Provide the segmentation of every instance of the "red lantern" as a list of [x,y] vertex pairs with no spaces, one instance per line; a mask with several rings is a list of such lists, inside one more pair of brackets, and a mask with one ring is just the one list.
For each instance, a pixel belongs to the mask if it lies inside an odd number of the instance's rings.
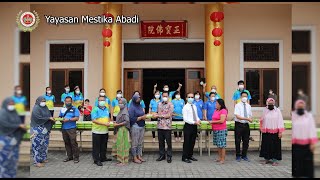
[[114,17],[111,13],[108,12],[103,14],[105,17],[112,17],[110,18],[114,19]]
[[103,43],[104,47],[109,47],[110,46],[110,42],[108,41],[104,41]]
[[222,36],[223,32],[224,31],[220,28],[215,28],[212,30],[212,34],[214,37],[218,37]]
[[221,44],[222,43],[218,40],[215,40],[214,43],[215,46],[220,46]]
[[222,12],[215,12],[211,13],[210,17],[211,21],[215,22],[219,22],[223,20],[224,18],[224,13]]
[[112,30],[108,28],[104,28],[102,32],[103,37],[108,37],[109,39],[112,35]]

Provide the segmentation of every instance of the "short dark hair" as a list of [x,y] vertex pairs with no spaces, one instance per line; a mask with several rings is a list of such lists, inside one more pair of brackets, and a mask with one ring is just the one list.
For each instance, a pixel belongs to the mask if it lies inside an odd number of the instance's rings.
[[198,91],[197,90],[194,94],[194,95],[199,94],[200,96],[200,92]]
[[238,85],[243,84],[245,83],[243,82],[245,81],[241,80],[239,82],[238,80]]
[[187,98],[188,96],[188,94],[194,94],[192,92],[188,92],[186,95]]
[[122,90],[117,90],[117,94],[120,93],[122,93]]
[[79,89],[77,88],[81,89],[80,88],[77,84],[74,88],[74,90]]
[[90,102],[90,100],[89,99],[85,99],[85,102]]
[[21,88],[21,86],[20,85],[16,85],[14,88],[14,89]]
[[[167,91],[165,91],[161,94],[163,95],[164,94],[168,94],[169,96],[169,92]],[[158,89],[156,92],[159,91]]]
[[[156,94],[158,91],[160,94],[160,90],[156,90],[154,94]],[[167,91],[166,90],[166,92],[167,92]],[[163,93],[164,93],[164,92],[163,91]]]
[[246,94],[248,96],[249,95],[246,91],[242,91],[241,94],[242,97],[242,94]]
[[107,91],[103,88],[102,88],[98,91],[101,92],[99,91],[104,90],[105,92]]
[[68,96],[64,99],[66,100],[67,99],[71,99],[72,101],[72,97],[70,96]]
[[103,96],[99,96],[98,99],[98,101],[100,97],[101,98],[107,99]]
[[216,95],[216,93],[212,92],[210,92],[209,97],[213,94]]
[[175,91],[174,96],[173,94],[174,98],[177,94],[180,94],[180,91]]
[[46,91],[48,88],[52,89],[49,87],[50,86],[46,87]]
[[69,87],[70,87],[67,83],[64,87],[64,88]]

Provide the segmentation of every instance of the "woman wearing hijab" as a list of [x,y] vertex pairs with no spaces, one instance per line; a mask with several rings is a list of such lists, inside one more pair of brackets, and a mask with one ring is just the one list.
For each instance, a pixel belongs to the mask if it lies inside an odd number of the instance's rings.
[[264,108],[262,116],[260,120],[260,129],[262,133],[262,143],[260,153],[260,157],[263,157],[265,160],[265,164],[272,163],[272,166],[277,166],[278,162],[276,161],[282,160],[281,143],[282,134],[284,131],[284,123],[282,114],[280,110],[281,109],[276,108],[275,103],[277,102],[272,98],[268,98],[266,102],[267,107],[265,108]]
[[145,126],[145,122],[146,116],[143,109],[140,104],[141,100],[140,97],[141,96],[137,94],[133,96],[131,106],[130,104],[129,111],[129,115],[131,130],[132,145],[131,152],[133,156],[133,162],[139,164],[146,161],[142,158],[142,146],[144,139]]
[[128,164],[130,146],[129,139],[130,122],[129,115],[127,108],[127,103],[126,99],[122,98],[121,98],[118,103],[120,110],[120,111],[116,117],[116,121],[114,124],[114,130],[116,137],[116,141],[113,147],[113,155],[116,155],[119,162],[117,165],[122,166]]
[[303,100],[297,100],[295,104],[295,111],[292,112],[292,177],[301,177],[314,178],[314,159],[313,155],[317,141],[317,135],[315,121],[311,113],[306,110],[306,102]]
[[19,154],[19,146],[21,142],[23,136],[26,131],[26,126],[22,123],[20,118],[15,109],[15,104],[12,98],[7,98],[2,102],[2,107],[0,111],[0,145],[1,143],[0,150],[0,178],[16,178],[17,169]]
[[33,133],[32,137],[32,151],[34,163],[36,167],[43,167],[42,163],[47,162],[47,155],[49,139],[49,134],[53,124],[54,118],[52,117],[50,112],[46,105],[46,101],[44,96],[41,96],[37,98],[37,99],[31,115],[31,123],[30,125]]

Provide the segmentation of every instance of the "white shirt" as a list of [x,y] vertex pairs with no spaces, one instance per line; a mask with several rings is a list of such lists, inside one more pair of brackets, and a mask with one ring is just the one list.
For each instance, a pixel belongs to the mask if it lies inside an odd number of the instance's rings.
[[[238,115],[242,117],[244,117],[244,103],[242,102],[240,102],[236,104],[235,107],[234,115]],[[247,118],[250,117],[252,117],[252,113],[250,104],[246,103]],[[234,120],[237,122],[244,123],[248,123],[249,121],[244,120],[240,120],[235,117]]]
[[[184,121],[189,124],[195,124],[196,122],[195,120],[194,122],[193,116],[192,107],[190,103],[187,103],[183,108],[182,110],[183,118]],[[193,109],[194,109],[197,120],[200,121],[200,120],[197,113],[197,109],[195,105],[193,105]]]

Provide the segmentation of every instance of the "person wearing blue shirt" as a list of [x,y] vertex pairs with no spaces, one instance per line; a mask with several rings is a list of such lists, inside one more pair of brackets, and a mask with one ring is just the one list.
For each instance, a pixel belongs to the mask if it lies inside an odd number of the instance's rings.
[[112,117],[113,115],[113,119],[115,120],[117,116],[120,111],[119,102],[120,99],[123,98],[123,94],[121,90],[117,90],[117,92],[116,97],[111,101],[111,105],[110,112]]
[[[180,92],[178,91],[177,91],[175,93],[175,99],[174,99],[171,101],[174,107],[172,121],[183,121],[183,119],[182,110],[185,104],[185,102],[182,98],[181,100]],[[175,142],[179,141],[180,143],[182,135],[182,131],[180,131],[179,134],[179,139],[177,133],[178,132],[174,132],[175,140]]]
[[211,92],[210,94],[210,98],[204,105],[204,120],[212,121],[210,120],[212,120],[212,116],[216,108],[216,102],[215,93]]
[[65,85],[64,90],[65,88],[65,92],[61,95],[61,102],[64,103],[63,107],[64,105],[65,107],[65,100],[67,96],[68,98],[68,96],[72,98],[73,99],[74,99],[74,95],[71,91],[70,93],[70,86],[69,85]]
[[200,92],[198,91],[194,93],[195,97],[195,101],[194,99],[193,103],[197,108],[197,113],[200,120],[204,119],[203,118],[203,115],[204,103],[202,99],[201,98]]
[[55,100],[55,96],[53,95],[50,87],[46,87],[46,94],[45,92],[44,97],[46,101],[46,105],[48,108],[50,112],[52,117],[53,117],[54,113],[54,103],[56,102]]
[[66,106],[62,108],[60,112],[59,117],[63,117],[62,131],[63,141],[64,139],[65,146],[67,153],[67,157],[68,158],[64,159],[64,163],[69,161],[74,160],[74,164],[79,162],[79,151],[77,142],[76,123],[79,120],[80,112],[77,107],[72,106],[72,97],[68,96],[64,99],[65,105]]
[[[152,99],[151,100],[149,106],[149,114],[156,114],[158,110],[157,111],[158,107],[158,104],[161,102],[160,97],[160,91],[158,90],[156,90],[154,94],[154,98]],[[155,131],[152,131],[153,142],[155,142]],[[157,121],[157,118],[153,119],[152,117],[151,121]]]
[[[182,84],[178,83],[179,86],[176,91],[170,91],[169,90],[169,86],[168,85],[164,85],[163,90],[164,91],[169,92],[169,100],[170,102],[173,98],[175,92],[177,91],[181,91],[180,90],[182,86]],[[156,92],[157,84],[154,85],[153,93],[155,93]],[[160,100],[162,97],[162,92],[160,92]]]
[[21,86],[17,85],[19,86],[15,86],[15,92],[13,96],[12,97],[13,100],[15,104],[16,113],[17,112],[20,118],[22,123],[26,122],[25,121],[25,116],[26,112],[25,109],[28,104],[26,96],[23,96],[22,94],[22,90]]
[[239,80],[241,81],[238,81],[238,89],[234,92],[232,100],[233,98],[234,102],[234,107],[237,103],[241,102],[241,94],[242,92],[246,92],[248,95],[248,101],[247,99],[248,104],[250,104],[250,100],[252,99],[249,91],[245,89],[244,81],[243,80]]
[[[145,109],[146,107],[144,102],[141,98],[140,102],[140,106],[144,109],[143,110],[145,113]],[[140,92],[138,91],[134,91],[132,98],[134,95],[139,95],[140,97]],[[132,100],[131,98],[128,104],[128,110],[129,110]]]
[[[101,98],[101,96],[105,97],[105,105],[109,110],[110,112],[110,107],[111,103],[110,99],[106,96],[106,90],[103,88],[102,87],[99,91],[99,97],[97,97],[95,101],[95,107],[98,107],[99,105],[99,100],[98,100],[100,96]],[[111,114],[109,114],[111,119],[112,122],[113,120],[113,116],[112,118]]]
[[74,89],[74,93],[73,106],[77,107],[78,108],[79,106],[83,106],[83,102],[84,100],[83,95],[80,91],[80,90],[79,86],[75,86]]

